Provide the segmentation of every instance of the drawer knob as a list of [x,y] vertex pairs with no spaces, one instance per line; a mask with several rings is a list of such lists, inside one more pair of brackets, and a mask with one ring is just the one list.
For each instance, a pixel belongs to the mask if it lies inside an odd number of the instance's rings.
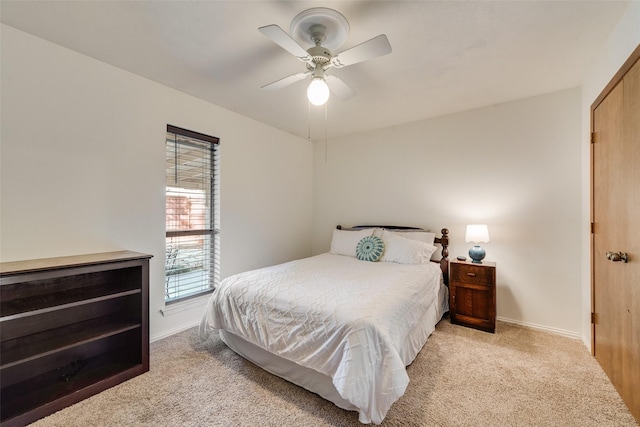
[[627,263],[628,261],[628,257],[627,253],[621,252],[606,252],[606,258],[614,262],[617,262],[622,261],[623,263]]
[[467,276],[472,277],[476,277],[476,273],[469,272],[468,271]]

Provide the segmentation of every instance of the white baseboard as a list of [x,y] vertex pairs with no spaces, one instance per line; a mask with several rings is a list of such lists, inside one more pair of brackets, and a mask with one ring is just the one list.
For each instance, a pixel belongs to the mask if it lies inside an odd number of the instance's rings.
[[197,322],[193,324],[183,325],[175,329],[163,332],[162,334],[156,335],[150,337],[150,342],[153,342],[170,336],[186,330],[195,327],[199,325],[200,321]]
[[557,335],[565,336],[570,338],[582,340],[582,335],[578,332],[570,331],[562,329],[539,325],[537,324],[507,318],[497,317],[497,320],[507,323],[517,324],[518,325],[528,327],[534,329],[548,332],[553,333]]
[[[208,294],[197,298],[190,299],[173,304],[166,305],[164,309],[158,310],[164,318],[165,317],[176,315],[185,311],[197,310],[198,314],[197,318],[200,319],[200,313],[203,312],[206,305],[209,299],[210,295]],[[169,330],[150,337],[150,343],[170,336],[183,331],[199,325],[199,319],[198,321],[181,325]]]

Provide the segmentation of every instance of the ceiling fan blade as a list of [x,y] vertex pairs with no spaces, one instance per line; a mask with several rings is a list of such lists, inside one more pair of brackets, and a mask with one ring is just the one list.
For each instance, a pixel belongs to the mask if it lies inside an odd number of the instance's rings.
[[274,90],[282,88],[290,85],[296,82],[304,79],[311,74],[311,71],[306,71],[308,72],[294,74],[283,78],[268,84],[261,87],[263,89]]
[[356,95],[356,92],[354,91],[345,83],[339,78],[335,76],[331,75],[325,75],[325,79],[330,90],[335,96],[341,100],[346,100]]
[[331,61],[332,66],[339,68],[354,64],[391,53],[392,49],[390,44],[386,35],[382,34],[378,36],[353,47],[334,56]]
[[276,25],[270,25],[258,28],[259,31],[287,51],[297,57],[300,61],[307,62],[311,61],[311,57],[307,51],[301,46],[287,33],[278,26]]

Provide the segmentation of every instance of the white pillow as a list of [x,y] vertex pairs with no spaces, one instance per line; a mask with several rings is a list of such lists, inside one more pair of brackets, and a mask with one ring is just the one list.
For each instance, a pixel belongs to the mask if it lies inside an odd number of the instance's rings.
[[430,232],[416,231],[405,231],[407,232],[399,231],[391,231],[394,233],[402,237],[423,242],[428,244],[434,246],[435,237],[435,233]]
[[372,235],[373,231],[372,229],[367,229],[359,231],[351,231],[334,229],[331,244],[330,253],[340,255],[344,255],[354,257],[356,257],[356,248],[358,243],[361,239]]
[[382,238],[382,234],[384,230],[383,228],[373,228],[373,234],[371,235]]
[[382,235],[385,245],[385,252],[379,261],[386,262],[392,262],[404,264],[421,264],[429,262],[432,255],[436,250],[436,247],[420,241],[399,236],[396,233],[385,230]]

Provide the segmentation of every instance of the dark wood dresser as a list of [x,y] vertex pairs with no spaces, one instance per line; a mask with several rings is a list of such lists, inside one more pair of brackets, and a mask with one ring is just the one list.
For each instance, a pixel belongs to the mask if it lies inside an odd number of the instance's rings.
[[148,321],[149,263],[150,255],[127,251],[2,263],[0,265],[0,372],[1,426],[25,425],[149,370],[149,332]]
[[450,265],[450,283],[449,287],[450,297],[450,318],[452,323],[466,326],[494,333],[496,316],[496,264],[492,262],[484,262],[480,264],[456,260],[451,260]]

